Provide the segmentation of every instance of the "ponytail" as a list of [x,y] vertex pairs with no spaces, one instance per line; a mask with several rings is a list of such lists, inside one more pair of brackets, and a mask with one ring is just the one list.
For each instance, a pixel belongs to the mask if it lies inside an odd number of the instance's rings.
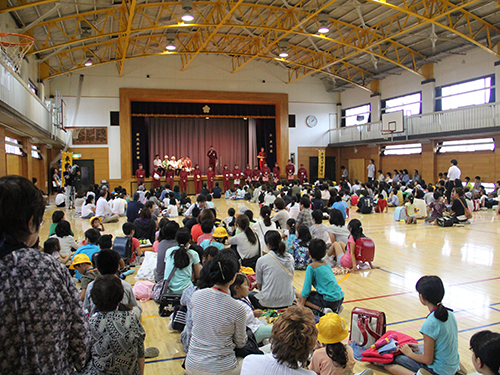
[[422,298],[432,304],[438,306],[434,311],[435,318],[443,322],[446,322],[448,318],[448,310],[453,311],[446,308],[441,302],[443,298],[445,293],[444,286],[441,279],[437,276],[424,276],[419,279],[416,285],[416,289],[418,293],[422,296]]
[[223,285],[227,284],[232,281],[234,275],[238,272],[239,268],[239,264],[234,254],[230,252],[222,251],[206,265],[208,269],[208,276],[211,281],[215,284]]
[[295,234],[296,230],[295,226],[296,224],[296,220],[292,218],[291,218],[287,220],[286,225],[288,225],[290,229],[289,230],[289,234]]
[[286,251],[286,246],[282,240],[281,242],[281,236],[279,232],[275,230],[271,230],[265,233],[265,242],[267,246],[268,244],[269,249],[275,252],[278,256],[282,257],[285,255]]
[[250,227],[250,221],[248,217],[249,216],[243,215],[239,215],[236,220],[236,224],[245,234],[250,244],[255,245],[257,242],[257,238],[254,232]]
[[348,354],[346,348],[344,344],[340,342],[332,344],[327,344],[326,347],[326,352],[328,356],[333,362],[337,363],[340,367],[345,369],[347,364],[348,358]]
[[269,206],[262,206],[260,212],[261,215],[263,219],[264,225],[267,227],[271,226],[272,223],[270,218],[271,210]]
[[191,239],[191,234],[187,228],[182,228],[177,231],[175,238],[178,244],[179,249],[173,251],[172,255],[174,259],[174,266],[178,268],[178,269],[182,269],[190,265],[190,259],[187,253],[188,249],[187,246]]
[[348,225],[352,236],[355,241],[360,238],[365,237],[363,233],[362,225],[360,221],[357,219],[352,219],[349,223]]

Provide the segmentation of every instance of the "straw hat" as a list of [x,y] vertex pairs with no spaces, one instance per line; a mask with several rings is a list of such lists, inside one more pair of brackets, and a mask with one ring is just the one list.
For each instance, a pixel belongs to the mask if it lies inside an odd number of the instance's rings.
[[80,264],[89,263],[92,267],[92,263],[89,258],[86,254],[77,254],[74,258],[70,266],[69,265],[69,269],[73,270],[76,268],[73,266]]
[[217,227],[214,231],[214,232],[212,236],[215,238],[221,238],[228,237],[228,235],[226,229],[223,227]]
[[320,318],[318,325],[317,323],[318,333],[318,341],[325,344],[332,344],[340,342],[345,339],[349,335],[348,331],[347,326],[345,319],[334,313],[329,313]]

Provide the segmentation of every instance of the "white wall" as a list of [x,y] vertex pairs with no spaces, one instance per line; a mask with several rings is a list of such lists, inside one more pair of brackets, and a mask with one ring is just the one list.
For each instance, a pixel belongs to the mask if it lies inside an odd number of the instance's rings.
[[[121,179],[121,169],[119,127],[109,127],[109,111],[119,111],[119,89],[123,87],[131,88],[172,89],[228,91],[285,93],[289,94],[289,113],[296,114],[296,128],[289,131],[289,153],[297,151],[297,146],[326,146],[328,142],[329,114],[335,112],[339,94],[326,92],[322,83],[319,79],[309,76],[291,84],[287,84],[287,69],[260,61],[253,61],[235,73],[231,73],[231,59],[223,56],[197,56],[185,71],[181,71],[180,56],[165,55],[131,60],[126,62],[123,76],[119,78],[115,64],[107,64],[84,69],[77,72],[50,80],[50,91],[53,96],[56,90],[60,91],[67,105],[68,123],[72,125],[76,102],[75,98],[80,74],[85,76],[82,88],[82,96],[75,126],[108,126],[108,146],[102,147],[109,147],[110,179]],[[312,130],[305,125],[305,118],[312,114],[317,117],[319,124]]]

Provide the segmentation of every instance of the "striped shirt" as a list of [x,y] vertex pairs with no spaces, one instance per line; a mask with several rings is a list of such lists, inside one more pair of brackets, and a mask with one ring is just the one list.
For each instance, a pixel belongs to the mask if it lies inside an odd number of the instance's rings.
[[189,304],[192,320],[192,334],[186,361],[186,367],[200,371],[211,373],[217,373],[231,370],[235,368],[237,363],[234,348],[240,348],[244,346],[247,338],[246,331],[246,315],[245,308],[228,294],[212,288],[196,291],[193,295]]

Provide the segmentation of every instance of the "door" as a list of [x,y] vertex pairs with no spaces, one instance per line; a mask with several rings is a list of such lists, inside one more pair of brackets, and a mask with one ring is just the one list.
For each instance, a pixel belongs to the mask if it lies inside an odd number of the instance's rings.
[[[335,172],[336,164],[336,157],[325,157],[325,178],[335,182],[336,174],[336,170]],[[318,157],[309,157],[309,177],[310,177],[309,181],[312,185],[318,178]]]
[[366,182],[366,177],[365,175],[366,171],[365,160],[366,159],[362,158],[360,159],[349,159],[348,163],[349,179],[351,183],[355,180],[353,179],[357,179],[361,182]]
[[94,184],[94,160],[89,160],[80,159],[74,160],[74,164],[78,165],[80,168],[80,181],[76,185],[77,191],[81,189],[86,190],[92,185]]

